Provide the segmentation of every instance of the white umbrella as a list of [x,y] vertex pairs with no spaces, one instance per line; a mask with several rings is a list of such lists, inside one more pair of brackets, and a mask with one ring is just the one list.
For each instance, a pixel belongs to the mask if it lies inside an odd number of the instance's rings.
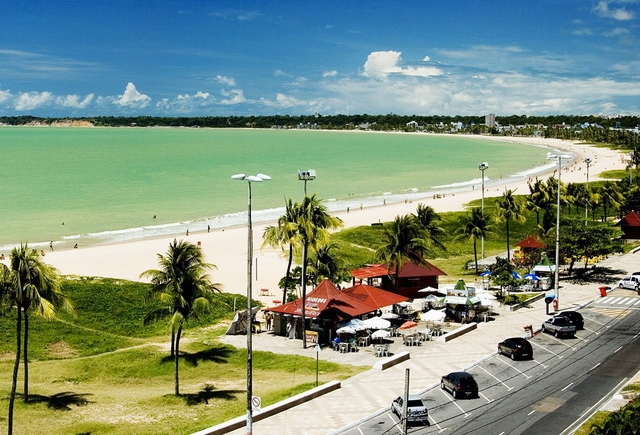
[[392,325],[390,321],[378,316],[374,317],[372,317],[368,319],[366,319],[362,322],[367,326],[368,329],[375,329],[379,330],[388,328]]
[[422,289],[418,290],[418,293],[425,293],[438,292],[440,291],[436,288],[429,286],[426,287]]
[[371,338],[377,339],[375,338],[381,339],[386,338],[390,336],[390,332],[383,329],[379,329],[381,330],[374,331],[371,335]]
[[367,326],[365,325],[363,320],[355,318],[354,318],[346,322],[341,324],[340,327],[350,327],[354,329],[355,331],[359,331],[367,329]]
[[444,309],[442,310],[430,310],[425,313],[421,315],[421,320],[430,321],[444,321],[446,317],[445,311]]
[[386,312],[381,315],[381,317],[384,319],[395,319],[399,318],[399,315],[392,312]]
[[355,334],[356,332],[356,330],[352,327],[348,326],[344,326],[342,327],[337,329],[336,332],[339,334]]

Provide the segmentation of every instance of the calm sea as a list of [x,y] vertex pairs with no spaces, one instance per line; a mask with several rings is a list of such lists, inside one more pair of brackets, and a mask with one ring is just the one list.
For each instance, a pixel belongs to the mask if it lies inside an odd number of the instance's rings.
[[61,247],[71,247],[75,242],[84,246],[176,234],[231,226],[246,223],[247,183],[231,180],[230,176],[237,173],[256,174],[261,172],[272,176],[272,181],[254,185],[252,199],[253,218],[257,222],[276,218],[282,214],[285,199],[302,200],[305,184],[297,179],[297,170],[315,169],[318,177],[307,184],[308,193],[319,195],[331,211],[402,201],[440,192],[454,192],[474,184],[479,187],[482,178],[477,163],[489,161],[485,182],[487,186],[502,178],[522,179],[534,174],[544,166],[554,165],[546,160],[547,148],[456,136],[351,132],[161,128],[96,128],[0,127],[0,147],[2,159],[0,222],[0,251],[25,241],[35,247],[46,247],[51,240]]

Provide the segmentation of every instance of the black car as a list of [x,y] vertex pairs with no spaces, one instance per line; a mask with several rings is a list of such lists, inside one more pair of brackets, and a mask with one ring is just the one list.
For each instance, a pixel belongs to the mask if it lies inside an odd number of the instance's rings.
[[451,393],[454,399],[465,398],[478,397],[478,385],[472,375],[466,372],[453,372],[441,378],[441,387],[442,389]]
[[576,326],[576,329],[580,330],[584,329],[584,321],[583,317],[579,312],[573,311],[565,311],[558,314],[556,315],[566,318],[568,321]]
[[533,350],[531,344],[526,339],[519,337],[512,337],[514,338],[509,338],[499,343],[498,344],[498,353],[508,356],[513,360],[520,359],[533,359]]

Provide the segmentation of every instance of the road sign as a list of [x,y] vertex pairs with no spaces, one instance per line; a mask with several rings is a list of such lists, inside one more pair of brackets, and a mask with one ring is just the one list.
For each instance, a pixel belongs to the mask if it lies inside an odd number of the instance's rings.
[[258,396],[252,396],[251,405],[252,403],[252,409],[255,411],[260,411],[261,409],[261,398]]

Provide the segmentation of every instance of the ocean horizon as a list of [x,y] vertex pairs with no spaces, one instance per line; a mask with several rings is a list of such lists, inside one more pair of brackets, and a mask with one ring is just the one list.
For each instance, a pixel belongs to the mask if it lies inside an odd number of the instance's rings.
[[482,186],[479,162],[490,162],[485,174],[485,188],[495,184],[532,178],[556,165],[546,159],[547,147],[457,135],[437,135],[421,133],[397,133],[291,130],[142,128],[0,127],[0,142],[5,164],[4,178],[0,184],[4,206],[0,212],[0,252],[7,252],[16,245],[27,242],[31,247],[47,250],[51,241],[58,249],[131,241],[246,225],[248,189],[246,183],[232,180],[230,175],[267,173],[273,180],[252,185],[252,218],[255,223],[273,221],[283,214],[286,199],[301,201],[304,195],[304,183],[297,179],[297,170],[316,169],[317,179],[307,182],[308,195],[317,194],[331,212],[416,200],[438,194],[449,194]]

